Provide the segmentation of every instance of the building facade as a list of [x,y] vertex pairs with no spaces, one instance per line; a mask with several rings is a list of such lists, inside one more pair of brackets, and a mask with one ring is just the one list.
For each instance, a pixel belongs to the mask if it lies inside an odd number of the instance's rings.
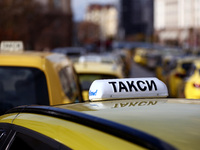
[[85,15],[85,21],[90,22],[97,24],[100,28],[101,32],[100,39],[106,40],[107,39],[112,37],[112,38],[116,36],[117,32],[118,22],[118,12],[115,6],[113,5],[105,4],[107,5],[96,4],[92,4],[88,6],[87,11]]
[[36,49],[43,49],[50,50],[56,47],[60,47],[71,46],[73,41],[73,16],[71,6],[71,0],[34,0],[36,1],[42,5],[44,9],[44,13],[51,18],[51,22],[47,28],[42,32],[36,43]]
[[28,0],[24,1],[8,0],[0,0],[0,14],[1,18],[0,27],[0,41],[5,40],[19,40],[24,42],[25,49],[42,51],[43,50],[50,50],[55,47],[68,46],[72,45],[73,27],[71,5],[71,0]]
[[119,32],[120,38],[125,39],[136,41],[150,41],[153,34],[153,24],[154,20],[153,9],[153,0],[120,0],[119,7],[120,14],[119,25]]
[[182,46],[186,48],[198,48],[200,45],[200,0],[155,0],[154,5],[154,14],[155,22],[154,24],[155,36],[157,40],[158,41],[162,43],[173,44]]
[[61,11],[66,14],[70,14],[72,13],[71,6],[71,0],[34,0],[36,1],[43,5],[43,7],[44,5],[46,9],[44,10],[49,11],[55,10],[57,9]]

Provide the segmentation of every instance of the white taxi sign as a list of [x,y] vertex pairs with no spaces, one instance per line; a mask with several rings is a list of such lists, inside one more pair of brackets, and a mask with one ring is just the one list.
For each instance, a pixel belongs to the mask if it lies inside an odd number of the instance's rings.
[[158,79],[154,77],[150,78],[131,78],[117,79],[113,79],[95,80],[91,85],[89,91],[89,100],[96,101],[94,100],[113,99],[119,99],[136,98],[140,98],[159,97],[167,97],[168,95],[168,91],[166,86],[163,82]]
[[1,52],[22,52],[24,50],[24,46],[22,41],[2,41],[0,47]]

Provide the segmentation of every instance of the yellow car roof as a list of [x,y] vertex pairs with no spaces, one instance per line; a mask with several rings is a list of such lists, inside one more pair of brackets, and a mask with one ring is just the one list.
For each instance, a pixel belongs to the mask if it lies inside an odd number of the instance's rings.
[[79,74],[99,74],[114,75],[119,78],[123,77],[122,76],[122,73],[120,69],[121,68],[117,68],[119,67],[113,64],[110,64],[98,62],[78,62],[74,64],[76,71]]
[[199,135],[200,128],[200,124],[199,120],[200,112],[199,105],[200,107],[200,100],[170,99],[131,99],[127,100],[115,100],[94,102],[61,106],[59,107],[61,108],[74,110],[91,115],[109,120],[120,123],[147,133],[165,141],[169,143],[178,149],[198,149],[199,145],[200,133]]
[[0,52],[0,56],[17,56],[15,57],[20,56],[35,57],[45,57],[53,53],[48,52],[44,52],[40,51],[42,52],[38,51],[23,51],[21,52]]
[[[171,147],[164,142],[166,142],[177,149],[198,149],[200,136],[199,131],[200,121],[199,123],[200,108],[199,110],[200,100],[194,100],[194,101],[183,99],[161,99],[153,98],[151,99],[131,99],[102,101],[96,102],[91,102],[72,104],[63,105],[55,107],[45,106],[22,106],[11,110],[7,113],[15,113],[20,112],[19,118],[25,113],[46,115],[63,119],[90,127],[95,128],[104,132],[118,136],[135,143],[142,144],[146,143],[146,148],[151,149],[155,146],[159,149],[164,149],[158,146],[163,146],[167,149]],[[17,120],[18,116],[14,119]],[[137,141],[139,139],[142,141]]]
[[44,67],[44,60],[48,60],[55,63],[56,64],[58,62],[62,62],[64,57],[66,62],[66,58],[65,55],[53,53],[48,52],[44,52],[28,51],[23,51],[25,52],[8,53],[1,52],[0,55],[0,65],[3,66],[16,66],[31,67],[35,67],[40,68],[40,69]]

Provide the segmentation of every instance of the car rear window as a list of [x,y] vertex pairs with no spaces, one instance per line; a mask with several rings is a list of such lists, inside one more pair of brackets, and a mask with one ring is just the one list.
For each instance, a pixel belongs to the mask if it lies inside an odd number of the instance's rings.
[[49,105],[49,101],[47,85],[46,79],[44,73],[40,70],[35,68],[17,67],[2,67],[1,65],[0,70],[0,112],[1,114],[5,112],[7,110],[14,107],[22,105],[37,104],[45,105]]
[[82,90],[89,90],[90,86],[94,80],[103,79],[116,79],[117,77],[112,75],[98,74],[79,74],[79,78],[81,85]]
[[193,63],[183,63],[182,66],[183,69],[187,71],[189,70],[192,64]]

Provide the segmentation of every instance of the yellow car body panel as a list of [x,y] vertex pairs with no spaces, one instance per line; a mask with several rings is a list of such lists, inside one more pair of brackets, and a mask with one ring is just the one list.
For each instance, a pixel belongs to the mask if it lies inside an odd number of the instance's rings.
[[168,80],[168,86],[169,92],[171,97],[178,97],[178,88],[181,84],[183,82],[183,78],[177,77],[176,78],[176,73],[185,74],[187,73],[182,69],[181,68],[177,68],[177,70],[173,70],[169,75]]
[[194,76],[193,79],[187,81],[187,83],[185,85],[184,92],[185,98],[190,99],[200,99],[200,96],[199,92],[200,94],[200,89],[199,88],[195,88],[191,83],[195,83],[200,84],[200,82],[198,82],[196,81],[200,79],[196,78],[196,80]]
[[166,80],[164,76],[163,75],[163,70],[162,66],[157,66],[155,70],[156,77],[165,83]]
[[82,90],[82,95],[84,100],[88,100],[89,94],[88,90]]
[[[112,100],[89,102],[73,104],[69,104],[52,107],[52,113],[51,111],[51,107],[46,107],[45,111],[49,114],[47,116],[45,112],[41,111],[45,106],[34,106],[30,106],[31,110],[29,111],[27,106],[20,108],[22,109],[16,108],[18,112],[10,112],[0,117],[0,124],[5,123],[24,127],[42,134],[51,138],[73,149],[143,149],[139,146],[110,134],[83,124],[89,123],[86,121],[81,121],[84,123],[77,122],[70,119],[70,114],[66,114],[68,119],[63,117],[65,111],[66,109],[68,113],[71,109],[75,113],[79,113],[92,117],[93,122],[99,118],[100,118],[124,125],[123,127],[129,127],[155,137],[166,142],[177,149],[199,149],[199,145],[200,133],[199,135],[200,125],[199,118],[200,112],[200,100],[175,99],[161,98],[149,98],[145,99],[134,99]],[[55,116],[59,109],[62,113],[61,118]],[[39,110],[31,112],[36,107],[40,108]],[[76,117],[79,121],[82,118]],[[74,115],[72,118],[76,118]]]
[[[180,91],[182,87],[180,87],[184,81],[184,79],[189,71],[189,65],[191,66],[193,61],[197,58],[195,57],[182,57],[184,58],[179,58],[177,61],[177,65],[174,69],[170,71],[169,75],[167,76],[167,80],[168,79],[166,83],[168,87],[170,96],[173,97],[178,97],[179,93],[179,91]],[[183,65],[188,66],[183,68]]]
[[147,62],[147,57],[146,59],[147,51],[148,50],[141,48],[137,48],[135,51],[135,53],[133,57],[133,59],[136,63],[146,66]]
[[191,76],[186,80],[185,85],[184,92],[185,98],[190,99],[200,99],[200,76],[199,72],[200,68],[200,61],[198,60],[194,61],[194,63],[196,68]]
[[15,114],[9,114],[1,115],[0,117],[1,123],[12,123],[13,119],[15,118],[18,113],[13,113]]
[[63,144],[72,149],[78,150],[79,149],[83,150],[94,149],[100,150],[103,149],[108,149],[106,150],[114,149],[119,150],[125,148],[129,150],[133,149],[138,150],[144,150],[144,148],[121,139],[116,137],[97,130],[93,129],[89,127],[72,122],[57,118],[54,117],[28,113],[25,113],[21,114],[6,114],[5,116],[1,116],[0,118],[0,122],[3,123],[10,123],[27,128],[42,134],[55,140]]

